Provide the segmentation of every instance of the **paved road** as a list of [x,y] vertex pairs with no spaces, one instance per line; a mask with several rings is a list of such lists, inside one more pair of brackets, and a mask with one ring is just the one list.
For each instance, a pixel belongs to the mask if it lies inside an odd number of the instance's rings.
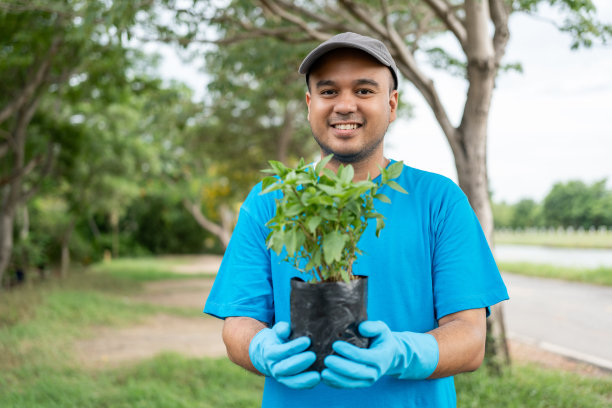
[[503,277],[509,290],[510,300],[505,303],[505,313],[508,336],[536,344],[545,349],[612,370],[612,288],[548,279],[534,278],[504,273]]

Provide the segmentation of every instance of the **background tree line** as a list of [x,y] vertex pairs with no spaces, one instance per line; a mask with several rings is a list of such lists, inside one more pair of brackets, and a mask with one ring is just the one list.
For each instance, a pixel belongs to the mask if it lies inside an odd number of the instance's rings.
[[493,210],[496,228],[510,228],[515,229],[552,227],[577,228],[582,228],[586,229],[612,226],[612,189],[608,188],[605,179],[589,184],[578,180],[556,183],[541,202],[537,202],[531,199],[523,199],[514,204],[500,203],[493,203]]

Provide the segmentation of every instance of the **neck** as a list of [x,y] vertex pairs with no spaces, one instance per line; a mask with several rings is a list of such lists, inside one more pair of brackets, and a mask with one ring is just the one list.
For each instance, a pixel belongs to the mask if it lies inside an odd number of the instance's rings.
[[[351,163],[345,163],[335,158],[334,158],[325,166],[336,172],[341,164],[346,165],[352,165],[355,174],[353,180],[358,181],[376,178],[380,173],[379,167],[384,168],[389,164],[390,160],[384,157],[382,153],[378,155],[372,155],[365,159]],[[322,157],[324,157],[325,153],[322,153]]]

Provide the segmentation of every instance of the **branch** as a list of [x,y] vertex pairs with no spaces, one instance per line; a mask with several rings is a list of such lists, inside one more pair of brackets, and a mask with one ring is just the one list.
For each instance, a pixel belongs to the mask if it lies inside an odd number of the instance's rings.
[[22,193],[20,197],[20,202],[24,203],[28,201],[37,193],[41,186],[43,181],[51,172],[53,165],[53,143],[49,141],[45,157],[45,161],[43,165],[40,169],[38,176],[38,181],[28,190]]
[[362,9],[356,4],[352,1],[348,0],[340,0],[340,2],[350,14],[354,16],[357,20],[362,22],[372,30],[379,36],[384,38],[388,37],[386,28],[382,25],[377,23],[373,20],[373,13]]
[[26,86],[16,98],[14,98],[13,102],[3,108],[0,112],[0,124],[11,116],[27,102],[41,85],[46,80],[52,60],[59,50],[60,45],[62,41],[58,36],[53,41],[47,54],[38,67],[36,71],[28,81]]
[[503,0],[489,0],[490,15],[495,27],[495,31],[493,39],[493,44],[495,52],[495,60],[496,66],[499,66],[505,53],[506,46],[510,36],[508,25],[509,12],[505,5]]
[[320,23],[325,30],[341,32],[351,31],[351,28],[345,25],[329,19],[325,17],[323,13],[313,13],[308,10],[298,6],[293,2],[289,2],[282,0],[276,0],[276,4],[277,3],[287,10],[290,10],[309,19]]
[[262,4],[275,14],[283,19],[300,27],[303,31],[307,33],[310,38],[311,38],[322,42],[332,37],[327,33],[325,33],[312,28],[308,23],[301,18],[287,11],[274,1],[272,0],[260,0]]
[[465,49],[468,64],[475,62],[488,65],[493,62],[492,59],[495,53],[491,39],[489,38],[488,27],[490,13],[488,3],[482,0],[465,0],[466,25],[468,33],[467,47]]
[[204,216],[199,205],[185,198],[183,201],[183,204],[187,210],[194,218],[199,225],[206,230],[210,232],[219,238],[222,242],[225,247],[229,244],[229,240],[231,235],[232,234],[227,231],[221,226],[211,221]]
[[463,22],[454,14],[450,4],[448,4],[446,0],[425,0],[425,1],[435,13],[443,22],[448,29],[454,34],[463,49],[466,50],[467,42],[467,32]]

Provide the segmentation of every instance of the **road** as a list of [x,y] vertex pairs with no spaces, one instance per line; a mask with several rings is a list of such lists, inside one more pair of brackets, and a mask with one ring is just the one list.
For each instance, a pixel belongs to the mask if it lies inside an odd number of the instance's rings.
[[550,279],[536,278],[504,273],[503,277],[509,292],[510,300],[505,303],[505,310],[506,325],[509,337],[532,343],[546,350],[612,370],[612,288]]

